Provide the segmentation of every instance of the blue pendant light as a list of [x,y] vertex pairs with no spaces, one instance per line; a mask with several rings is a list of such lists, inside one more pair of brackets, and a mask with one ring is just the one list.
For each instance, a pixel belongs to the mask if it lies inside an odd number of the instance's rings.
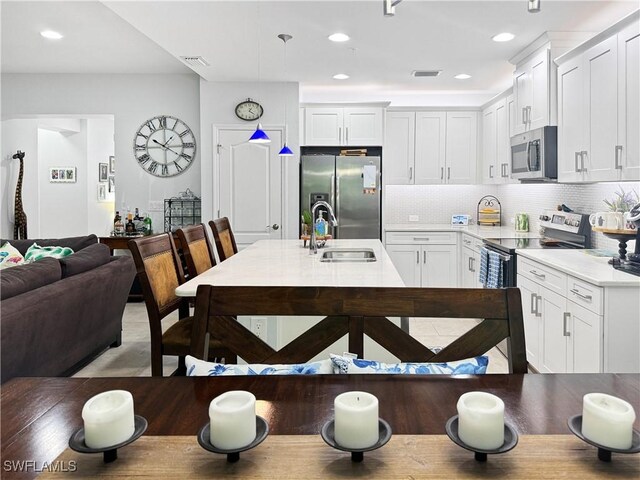
[[259,122],[255,131],[248,141],[248,142],[252,143],[263,144],[267,144],[271,142],[270,138],[268,136],[264,131],[261,124]]
[[[285,156],[289,157],[294,155],[293,151],[288,147],[287,142],[286,134],[287,130],[287,105],[285,100],[284,108],[285,140],[283,146],[279,152],[279,156]],[[286,45],[288,40],[292,39],[292,36],[288,34],[279,34],[277,37],[283,41],[284,47],[284,72],[286,78]]]

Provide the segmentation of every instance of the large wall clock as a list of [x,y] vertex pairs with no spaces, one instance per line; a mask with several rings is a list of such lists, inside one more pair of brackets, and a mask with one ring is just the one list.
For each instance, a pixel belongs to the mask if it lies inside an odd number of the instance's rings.
[[176,117],[161,115],[152,118],[144,122],[137,131],[134,140],[134,155],[138,163],[146,172],[159,177],[169,177],[177,175],[185,171],[194,162],[196,151],[196,140],[193,133],[186,123]]

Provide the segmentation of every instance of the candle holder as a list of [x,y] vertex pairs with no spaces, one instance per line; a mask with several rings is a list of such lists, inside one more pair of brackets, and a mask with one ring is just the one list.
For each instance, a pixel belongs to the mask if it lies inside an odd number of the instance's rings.
[[392,430],[389,424],[383,419],[379,418],[379,438],[377,442],[370,447],[359,449],[346,448],[338,444],[335,439],[335,421],[331,420],[325,423],[321,431],[321,436],[328,445],[340,451],[350,452],[352,462],[363,462],[364,454],[366,452],[375,450],[383,446],[388,442],[392,435]]
[[479,449],[470,446],[461,440],[458,434],[458,415],[455,415],[448,420],[445,426],[446,433],[452,441],[461,447],[470,451],[474,452],[476,461],[481,462],[487,462],[487,454],[499,454],[507,452],[513,449],[518,444],[518,435],[515,429],[509,424],[505,422],[504,427],[504,442],[502,446],[496,449],[490,450]]
[[229,450],[225,449],[219,449],[212,444],[210,440],[210,423],[208,422],[201,428],[197,436],[198,442],[202,448],[210,452],[227,455],[227,462],[232,463],[238,462],[240,458],[240,453],[251,449],[257,446],[265,440],[269,432],[269,427],[267,421],[263,418],[259,416],[256,416],[256,437],[251,443],[241,448]]
[[115,445],[101,448],[92,448],[87,446],[85,442],[85,434],[84,427],[81,427],[72,434],[69,440],[69,447],[73,450],[82,453],[103,453],[103,459],[104,463],[110,463],[118,459],[117,450],[137,440],[146,430],[148,426],[147,420],[143,417],[138,415],[134,415],[134,432],[132,436],[125,441]]
[[632,438],[632,446],[628,449],[618,449],[604,446],[590,440],[582,434],[582,415],[576,415],[569,418],[568,422],[568,426],[571,432],[583,441],[597,448],[598,450],[598,459],[605,462],[610,462],[612,458],[612,453],[632,454],[640,452],[640,431],[633,429]]

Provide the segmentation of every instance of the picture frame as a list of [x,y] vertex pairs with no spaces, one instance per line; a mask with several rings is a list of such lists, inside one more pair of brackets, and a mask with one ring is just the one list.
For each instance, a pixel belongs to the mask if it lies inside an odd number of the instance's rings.
[[49,167],[49,183],[77,183],[77,168],[70,166],[61,166],[59,167]]
[[99,183],[97,186],[97,198],[98,202],[106,202],[107,200],[107,185],[103,183]]
[[109,156],[109,173],[113,175],[115,172],[115,157],[113,156]]
[[107,182],[108,180],[108,163],[99,163],[99,182]]
[[465,214],[453,214],[451,218],[451,225],[454,226],[468,226],[469,224],[469,220],[470,216]]
[[115,190],[115,177],[112,175],[108,177],[108,191],[109,193],[113,193]]

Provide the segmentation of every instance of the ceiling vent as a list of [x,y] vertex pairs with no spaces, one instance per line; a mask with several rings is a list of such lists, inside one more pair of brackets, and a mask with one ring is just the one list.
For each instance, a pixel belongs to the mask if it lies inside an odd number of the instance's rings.
[[203,57],[199,56],[181,56],[180,58],[187,64],[195,67],[210,66],[210,65]]
[[412,76],[417,77],[436,77],[440,75],[442,71],[440,70],[415,70],[412,72]]

